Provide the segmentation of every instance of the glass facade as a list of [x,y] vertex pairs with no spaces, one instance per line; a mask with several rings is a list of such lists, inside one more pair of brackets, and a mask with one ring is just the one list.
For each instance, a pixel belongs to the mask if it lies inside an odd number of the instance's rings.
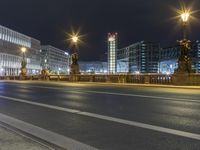
[[161,61],[159,64],[159,73],[166,74],[173,74],[176,68],[177,70],[178,66],[178,62],[177,59],[173,59],[169,60]]
[[70,57],[69,53],[54,47],[49,45],[46,45],[41,47],[40,55],[41,57],[41,65],[43,69],[47,69],[53,74],[69,74],[70,70]]
[[41,47],[40,46],[40,41],[37,40],[17,32],[2,26],[0,26],[0,74],[1,76],[6,75],[6,76],[19,75],[21,66],[22,56],[21,48],[24,47],[27,49],[26,54],[25,52],[25,57],[27,61],[27,65],[28,75],[37,74],[39,74],[41,69],[40,64],[40,59],[39,52]]
[[107,62],[104,62],[97,61],[93,62],[79,62],[80,68],[81,73],[84,74],[107,74],[108,70],[107,72]]
[[[179,45],[174,45],[176,46],[164,48],[160,50],[159,61],[159,72],[165,74],[173,74],[175,69],[179,68],[178,67],[178,59],[180,55],[181,50]],[[195,41],[197,42],[192,42],[192,48],[191,46],[190,56],[192,60],[192,65],[193,69],[195,69],[197,73],[200,73],[200,45],[199,41]]]
[[22,46],[31,48],[31,38],[27,36],[12,30],[7,28],[0,25],[0,40],[6,41],[10,43],[16,44]]
[[[118,50],[117,53],[117,61],[123,63],[124,63],[124,67],[128,67],[123,69],[125,72],[132,73],[157,73],[158,71],[159,50],[160,48],[159,44],[151,42],[147,42],[143,41],[136,43],[124,48]],[[118,70],[119,72],[119,69]]]
[[108,35],[108,73],[111,74],[115,74],[116,72],[116,61],[117,53],[116,55],[117,49],[117,33],[111,34],[110,32]]
[[193,68],[196,69],[197,74],[198,73],[200,73],[200,42],[198,41],[194,42],[193,41],[192,49],[191,54],[192,52],[191,57],[192,55]]
[[121,58],[121,60],[117,60],[117,73],[127,73],[128,71],[128,64],[129,66],[128,61],[127,59],[122,60]]

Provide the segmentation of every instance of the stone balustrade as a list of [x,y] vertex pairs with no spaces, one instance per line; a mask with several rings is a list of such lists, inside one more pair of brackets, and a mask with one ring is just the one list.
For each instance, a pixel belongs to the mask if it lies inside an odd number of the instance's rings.
[[[172,75],[154,74],[129,74],[127,75],[119,74],[117,75],[52,75],[44,76],[40,75],[34,76],[27,76],[23,79],[26,80],[40,80],[59,81],[78,82],[93,82],[112,83],[121,83],[148,84],[155,84],[174,85],[200,85],[200,74],[176,74]],[[0,76],[0,80],[20,80],[20,76]]]

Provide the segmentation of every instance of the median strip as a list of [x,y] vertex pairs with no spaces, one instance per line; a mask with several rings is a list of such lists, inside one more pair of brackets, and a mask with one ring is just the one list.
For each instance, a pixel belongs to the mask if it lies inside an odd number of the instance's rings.
[[138,122],[132,121],[127,120],[118,118],[101,115],[93,113],[80,111],[81,110],[70,109],[57,106],[50,105],[46,104],[40,103],[35,102],[21,99],[9,97],[4,96],[0,96],[0,98],[12,101],[24,103],[28,104],[42,107],[52,109],[66,112],[80,115],[90,117],[104,120],[114,122],[131,126],[142,128],[146,129],[160,132],[170,134],[175,135],[192,139],[199,140],[200,140],[200,134],[198,134],[182,131],[168,128],[152,125]]

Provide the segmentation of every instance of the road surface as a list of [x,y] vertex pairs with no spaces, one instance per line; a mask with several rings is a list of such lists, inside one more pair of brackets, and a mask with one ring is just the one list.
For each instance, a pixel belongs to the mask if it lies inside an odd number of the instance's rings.
[[0,81],[0,121],[5,122],[15,127],[28,132],[49,142],[55,142],[58,146],[70,149],[91,149],[114,150],[200,150],[200,89],[165,88],[161,87],[126,86],[114,85],[81,83],[49,82],[37,82],[25,81],[17,82]]

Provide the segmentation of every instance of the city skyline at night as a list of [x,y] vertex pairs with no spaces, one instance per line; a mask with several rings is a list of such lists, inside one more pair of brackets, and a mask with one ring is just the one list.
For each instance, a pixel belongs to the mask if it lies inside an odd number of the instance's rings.
[[97,0],[1,0],[0,18],[0,150],[26,150],[30,149],[45,150],[179,150],[199,150],[200,146],[200,21],[200,4],[199,0]]
[[[158,42],[162,44],[174,43],[181,38],[182,34],[181,33],[180,25],[176,18],[174,21],[172,18],[177,15],[174,8],[180,8],[181,4],[178,0],[174,2],[153,0],[149,1],[140,1],[136,0],[132,1],[128,0],[122,1],[123,0],[115,1],[112,0],[108,1],[95,1],[87,0],[83,2],[79,1],[59,1],[59,3],[53,0],[49,1],[44,0],[42,1],[28,1],[20,0],[16,2],[9,0],[1,2],[2,8],[0,11],[1,19],[0,24],[7,27],[35,38],[39,39],[44,44],[50,44],[61,49],[68,50],[70,49],[69,44],[66,40],[66,33],[71,31],[72,29],[76,31],[80,30],[80,33],[85,35],[83,39],[85,44],[80,46],[79,52],[81,60],[98,60],[103,54],[107,52],[107,32],[118,32],[119,36],[118,44],[120,48],[124,47],[133,43],[144,40]],[[191,40],[198,40],[200,30],[198,27],[199,23],[194,22],[192,26],[190,37]],[[199,4],[197,1],[181,1],[186,3],[186,5],[193,7],[194,10],[198,10]],[[194,15],[198,16],[199,12]],[[31,5],[31,8],[27,7]]]

